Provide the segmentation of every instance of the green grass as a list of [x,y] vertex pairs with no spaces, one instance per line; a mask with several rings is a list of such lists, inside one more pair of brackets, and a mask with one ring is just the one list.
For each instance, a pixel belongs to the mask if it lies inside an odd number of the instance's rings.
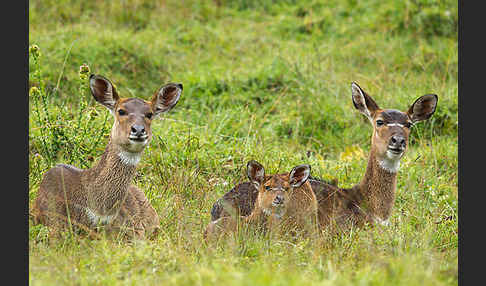
[[[104,239],[95,242],[78,236],[49,241],[45,226],[29,227],[29,282],[33,285],[211,285],[218,283],[233,285],[455,285],[458,281],[457,165],[458,105],[457,1],[228,1],[29,1],[29,43],[40,47],[40,57],[29,56],[29,86],[39,90],[29,94],[29,201],[33,202],[43,173],[58,162],[85,168],[91,167],[104,150],[113,121],[107,110],[92,100],[86,81],[79,78],[79,66],[87,64],[92,72],[110,78],[124,97],[135,96],[147,99],[163,84],[169,81],[184,83],[184,92],[178,105],[161,119],[153,123],[154,140],[143,155],[134,183],[144,191],[161,218],[162,234],[154,241],[128,243],[124,241]],[[338,178],[341,187],[350,187],[362,178],[370,145],[371,125],[352,105],[350,81],[357,81],[382,107],[406,110],[421,94],[436,93],[440,100],[432,119],[413,127],[408,152],[402,162],[398,176],[397,195],[390,227],[359,231],[331,239],[305,240],[294,243],[258,237],[248,237],[209,247],[202,243],[202,231],[209,221],[211,204],[236,183],[245,180],[245,163],[252,158],[261,162],[269,173],[289,171],[295,165],[306,163],[312,166],[312,175],[327,179]]]

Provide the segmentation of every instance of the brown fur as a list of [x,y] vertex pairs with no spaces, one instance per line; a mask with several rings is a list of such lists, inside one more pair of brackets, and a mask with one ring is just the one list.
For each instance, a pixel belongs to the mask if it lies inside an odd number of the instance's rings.
[[[211,211],[211,221],[214,221],[222,217],[229,216],[249,216],[253,210],[258,196],[258,189],[250,182],[243,182],[238,184],[232,189],[219,198],[213,205]],[[309,176],[309,181],[312,188],[316,187],[317,188],[322,184],[337,185],[337,180],[335,179],[330,182],[326,182],[319,179]],[[268,175],[267,179],[271,177]]]
[[[355,83],[352,83],[353,105],[369,119],[373,127],[373,133],[371,143],[371,148],[367,167],[363,178],[360,183],[349,189],[345,189],[330,185],[316,180],[312,186],[318,200],[319,208],[318,212],[319,223],[322,228],[338,231],[346,230],[353,226],[361,226],[366,223],[387,223],[394,205],[399,161],[407,149],[411,124],[428,119],[434,113],[437,101],[437,95],[426,95],[421,97],[414,102],[406,113],[391,109],[380,109],[374,100]],[[400,150],[395,154],[390,155],[390,150]]]
[[253,210],[256,200],[258,196],[258,190],[255,185],[250,182],[245,182],[238,184],[232,189],[226,193],[213,204],[211,211],[211,221],[215,221],[221,217],[228,216],[246,216],[250,215]]
[[[155,210],[140,189],[130,184],[136,172],[136,164],[143,151],[144,147],[149,144],[152,136],[150,125],[152,120],[147,114],[157,114],[171,109],[179,99],[165,93],[176,91],[175,83],[167,85],[158,92],[150,102],[135,98],[126,99],[120,98],[110,81],[102,77],[91,75],[90,80],[90,85],[94,98],[100,103],[106,106],[114,114],[115,120],[111,133],[110,139],[100,159],[92,168],[84,170],[68,165],[59,164],[48,171],[44,174],[32,211],[33,219],[35,224],[40,223],[46,225],[52,233],[56,234],[69,229],[76,231],[82,229],[91,232],[102,226],[109,233],[121,233],[127,236],[140,238],[155,235],[159,227],[159,218]],[[132,127],[137,124],[144,127],[146,136],[146,143],[139,143],[128,138],[134,136]],[[133,163],[128,163],[118,154],[128,153],[137,158]],[[183,85],[177,85],[181,90]],[[126,113],[119,113],[121,109]]]
[[[254,210],[246,219],[247,222],[252,223],[266,224],[274,226],[277,225],[284,230],[313,231],[316,222],[317,214],[317,199],[308,181],[297,188],[292,188],[289,183],[289,173],[277,174],[270,177],[259,190]],[[285,212],[280,220],[274,218],[274,217],[264,213],[264,209],[271,210],[273,215],[278,212],[271,206],[278,192],[265,191],[265,186],[269,186],[273,188],[276,186],[281,186],[288,191],[283,192],[285,201],[284,206]]]
[[[360,183],[348,189],[339,187],[334,183],[329,183],[316,178],[309,178],[309,182],[318,202],[318,218],[320,227],[332,233],[347,230],[354,226],[359,227],[366,223],[373,224],[387,221],[391,214],[395,200],[395,195],[397,180],[397,172],[383,168],[380,164],[386,157],[393,136],[402,137],[404,145],[399,158],[403,156],[408,146],[408,140],[410,132],[410,124],[430,118],[435,111],[437,103],[437,96],[432,94],[426,95],[419,98],[412,104],[406,112],[390,109],[380,109],[376,102],[354,82],[352,88],[353,105],[371,121],[373,128],[371,143],[371,148],[365,173]],[[244,201],[233,199],[239,196],[237,192],[229,196],[223,196],[221,200],[235,208],[248,210],[254,208],[256,200],[250,199]],[[222,215],[215,219],[220,219],[222,225],[234,225],[234,221]],[[377,120],[382,120],[383,124],[378,127]]]
[[318,211],[319,225],[324,229],[330,232],[337,231],[339,232],[348,230],[352,227],[362,227],[365,223],[374,224],[378,218],[384,221],[388,219],[395,201],[396,173],[389,172],[379,166],[376,162],[373,152],[371,152],[366,171],[364,176],[361,182],[349,189],[342,188],[322,182],[317,182],[312,186],[318,201]]
[[[236,231],[239,225],[238,220],[245,225],[251,225],[255,226],[259,229],[277,231],[282,233],[289,232],[303,231],[307,233],[315,232],[317,225],[317,200],[307,178],[301,179],[303,182],[297,187],[291,187],[292,182],[290,173],[267,176],[262,175],[261,183],[258,189],[258,193],[253,211],[247,216],[227,216],[223,215],[209,223],[204,233],[204,237],[208,240],[220,236],[225,233],[231,233]],[[282,205],[275,206],[272,204],[276,199],[277,195],[284,199]],[[239,201],[233,200],[229,202],[237,203]]]

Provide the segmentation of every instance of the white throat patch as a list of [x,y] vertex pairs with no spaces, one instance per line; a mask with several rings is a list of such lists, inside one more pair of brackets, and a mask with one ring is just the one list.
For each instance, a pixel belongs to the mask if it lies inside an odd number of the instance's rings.
[[135,153],[124,151],[120,151],[118,154],[118,155],[121,160],[123,164],[130,165],[134,166],[138,164],[140,160],[141,156],[141,154],[139,153]]
[[392,154],[391,152],[387,151],[386,157],[382,160],[378,160],[380,167],[391,173],[397,173],[399,169],[400,165],[400,158],[402,157]]

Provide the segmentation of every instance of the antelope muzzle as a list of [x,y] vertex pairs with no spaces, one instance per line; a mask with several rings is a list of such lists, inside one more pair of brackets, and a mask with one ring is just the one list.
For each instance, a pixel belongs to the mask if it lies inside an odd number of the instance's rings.
[[388,151],[393,154],[395,155],[399,155],[403,154],[406,148],[406,143],[407,139],[404,136],[400,135],[392,135],[390,139],[388,145]]
[[131,126],[130,134],[129,135],[129,139],[136,142],[144,142],[148,139],[148,135],[147,133],[144,125],[136,124],[135,124]]
[[283,195],[279,194],[277,194],[272,203],[272,206],[275,207],[279,207],[283,206],[283,205],[285,201],[285,199]]

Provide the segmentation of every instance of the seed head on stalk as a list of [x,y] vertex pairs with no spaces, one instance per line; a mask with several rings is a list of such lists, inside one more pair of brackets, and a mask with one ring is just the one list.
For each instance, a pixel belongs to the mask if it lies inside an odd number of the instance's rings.
[[31,45],[29,49],[29,53],[32,55],[35,60],[37,60],[41,55],[39,47],[35,44]]
[[88,65],[86,64],[82,64],[79,69],[79,78],[83,81],[87,80],[89,76],[90,72],[90,69]]

